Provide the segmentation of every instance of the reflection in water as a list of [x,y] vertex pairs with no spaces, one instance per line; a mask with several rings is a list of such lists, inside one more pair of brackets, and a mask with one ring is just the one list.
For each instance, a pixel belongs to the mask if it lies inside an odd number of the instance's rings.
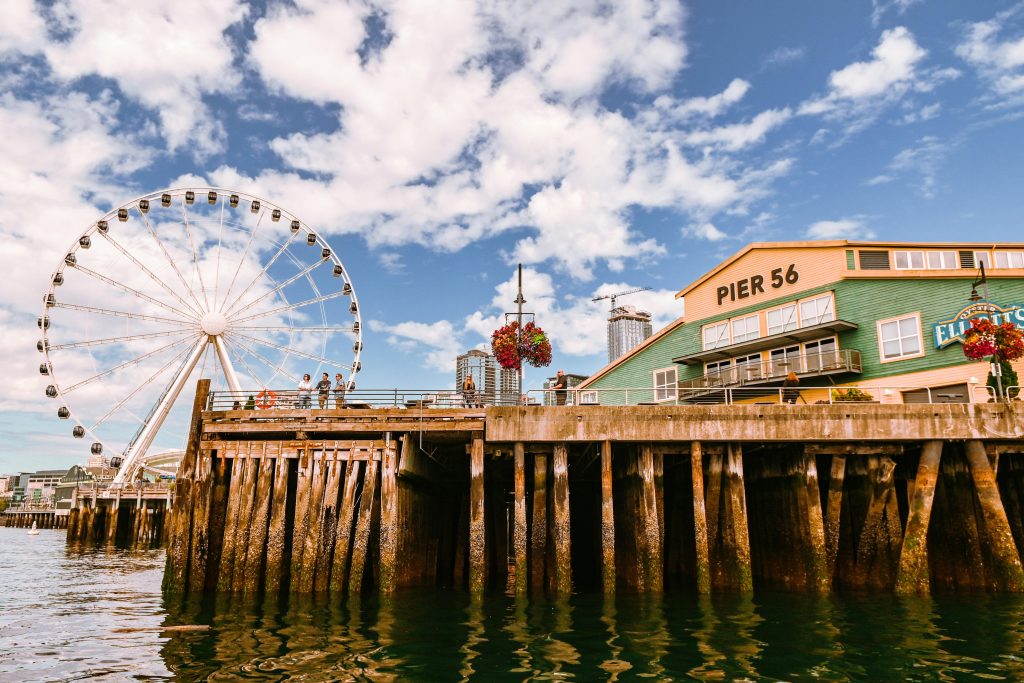
[[[864,595],[810,596],[787,594],[700,597],[684,592],[657,597],[584,595],[558,600],[489,596],[475,602],[459,591],[421,591],[343,600],[322,598],[245,599],[226,596],[186,601],[161,598],[159,588],[164,557],[161,551],[118,551],[106,548],[65,549],[62,533],[45,531],[29,544],[23,530],[0,528],[0,681],[57,681],[86,678],[165,680],[272,680],[471,681],[684,679],[713,680],[1024,680],[1024,597],[981,595],[903,598]],[[200,627],[187,630],[163,630],[168,626]]]

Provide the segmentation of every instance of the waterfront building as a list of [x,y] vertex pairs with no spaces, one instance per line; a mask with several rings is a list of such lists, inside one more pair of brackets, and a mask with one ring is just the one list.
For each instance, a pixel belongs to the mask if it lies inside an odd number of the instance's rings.
[[[804,392],[806,399],[828,399],[828,386],[874,388],[871,399],[892,403],[925,401],[972,402],[988,400],[993,396],[985,385],[990,364],[966,360],[961,349],[962,334],[972,317],[983,316],[1024,327],[1024,243],[909,243],[834,241],[752,243],[677,293],[686,302],[684,315],[590,377],[577,388],[595,390],[580,400],[605,404],[693,402],[724,395],[720,388],[743,388],[754,401],[757,387],[768,389],[762,396],[771,396],[791,371],[798,375],[802,387],[821,387],[820,392]],[[1024,373],[1024,363],[1016,363],[1015,370]]]
[[29,502],[35,504],[41,504],[46,501],[52,500],[55,490],[62,477],[66,474],[66,470],[44,470],[36,472],[21,472],[17,477],[13,490],[12,502],[16,503]]
[[637,346],[652,335],[653,331],[650,312],[639,310],[634,306],[619,306],[612,309],[608,322],[607,330],[608,340],[608,361],[612,362]]
[[70,509],[74,498],[74,493],[81,485],[95,482],[94,478],[87,468],[80,465],[74,465],[68,469],[55,487],[54,494],[54,507],[59,510],[66,510]]
[[506,370],[499,365],[496,358],[491,354],[479,349],[472,349],[456,357],[456,389],[461,388],[467,374],[472,376],[477,391],[483,404],[508,403],[516,403],[519,395],[519,384],[518,375],[515,370]]
[[9,475],[0,476],[0,496],[9,493],[11,489],[11,480],[13,478]]

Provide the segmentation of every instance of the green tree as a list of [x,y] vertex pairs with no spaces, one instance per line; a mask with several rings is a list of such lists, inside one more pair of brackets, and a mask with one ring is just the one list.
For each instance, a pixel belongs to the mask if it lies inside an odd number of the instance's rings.
[[[1002,372],[1001,382],[1008,399],[1015,399],[1020,389],[1007,390],[1008,387],[1015,387],[1019,386],[1019,381],[1017,373],[1016,373],[1008,360],[1001,360],[1000,364]],[[993,396],[998,389],[997,378],[990,372],[987,379],[987,386],[992,387]]]

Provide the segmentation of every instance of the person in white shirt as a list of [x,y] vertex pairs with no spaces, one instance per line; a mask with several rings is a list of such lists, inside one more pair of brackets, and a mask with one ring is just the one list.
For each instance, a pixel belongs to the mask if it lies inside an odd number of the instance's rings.
[[298,384],[298,393],[299,403],[298,408],[307,409],[311,408],[311,400],[312,390],[311,377],[309,374],[305,374],[302,381]]

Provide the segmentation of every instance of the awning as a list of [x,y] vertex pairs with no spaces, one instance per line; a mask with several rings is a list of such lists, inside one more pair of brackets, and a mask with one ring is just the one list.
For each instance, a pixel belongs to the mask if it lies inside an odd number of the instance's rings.
[[859,329],[857,324],[841,320],[835,320],[746,341],[679,357],[673,358],[673,362],[689,365],[700,365],[704,363],[732,358],[782,346],[790,343],[811,341],[831,334]]

